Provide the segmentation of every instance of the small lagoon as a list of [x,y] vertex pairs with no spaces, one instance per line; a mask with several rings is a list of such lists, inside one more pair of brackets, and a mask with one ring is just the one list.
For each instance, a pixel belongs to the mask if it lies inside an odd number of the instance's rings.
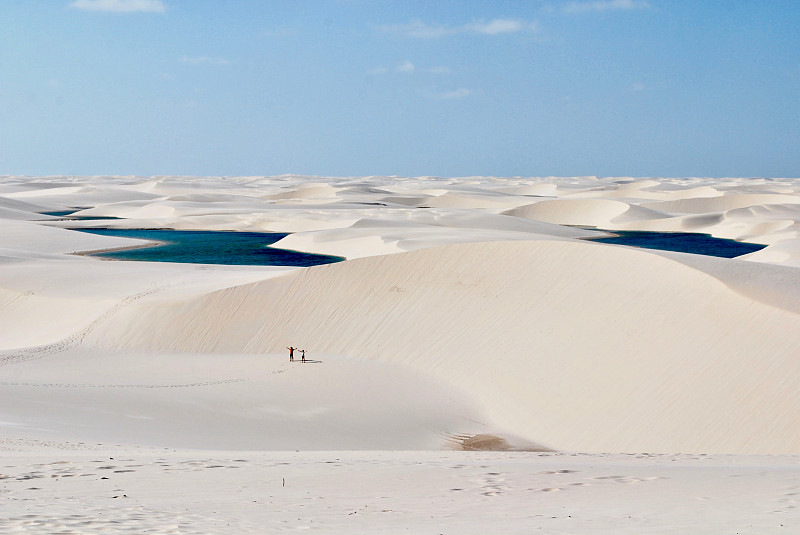
[[152,246],[106,251],[91,254],[91,256],[121,260],[184,263],[305,267],[344,261],[343,257],[315,254],[267,247],[288,234],[280,233],[213,231],[191,231],[160,229],[103,229],[71,229],[78,231],[108,236],[143,239],[161,242]]
[[765,245],[755,244],[726,239],[716,238],[706,234],[678,232],[619,231],[612,231],[600,229],[592,229],[614,234],[614,236],[599,238],[589,238],[590,241],[623,245],[629,246],[728,258],[733,258],[763,249]]

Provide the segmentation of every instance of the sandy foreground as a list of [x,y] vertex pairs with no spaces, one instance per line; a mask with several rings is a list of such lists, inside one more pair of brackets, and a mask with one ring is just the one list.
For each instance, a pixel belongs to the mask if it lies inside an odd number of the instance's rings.
[[[792,533],[800,523],[800,387],[800,179],[778,179],[315,177],[0,177],[0,533],[258,533],[310,529],[322,532],[509,533]],[[220,266],[112,261],[74,254],[143,244],[139,241],[69,231],[77,227],[161,228],[290,232],[276,247],[343,256],[346,262],[308,268]],[[592,243],[582,239],[600,234],[591,229],[685,231],[768,245],[760,251],[734,260]],[[310,363],[288,362],[288,344],[307,349]],[[69,210],[93,219],[71,221],[44,213]]]
[[367,452],[143,452],[128,451],[60,452],[4,456],[1,464],[4,511],[0,523],[2,533],[139,533],[222,534],[312,531],[323,533],[407,532],[412,533],[754,533],[794,533],[797,527],[800,485],[798,457],[651,455],[387,451]]

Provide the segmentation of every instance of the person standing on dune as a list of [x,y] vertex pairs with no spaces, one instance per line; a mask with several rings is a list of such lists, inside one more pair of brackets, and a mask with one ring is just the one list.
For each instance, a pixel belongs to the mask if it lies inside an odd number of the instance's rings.
[[302,351],[301,349],[301,362],[306,362],[305,352],[304,348]]
[[289,351],[290,362],[293,362],[294,358],[293,355],[294,351],[298,348],[296,348],[289,346],[286,348],[290,350]]

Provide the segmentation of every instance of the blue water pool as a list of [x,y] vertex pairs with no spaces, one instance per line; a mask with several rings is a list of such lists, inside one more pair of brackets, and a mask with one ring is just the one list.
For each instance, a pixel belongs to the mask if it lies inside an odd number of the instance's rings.
[[728,258],[732,258],[757,251],[765,247],[764,245],[741,242],[733,240],[716,238],[706,234],[675,232],[616,231],[607,231],[615,236],[599,238],[590,238],[591,241],[624,245],[645,248],[664,250],[687,253]]
[[124,260],[232,265],[263,265],[304,267],[343,261],[342,257],[315,254],[266,247],[288,235],[281,233],[207,231],[189,231],[158,229],[72,229],[101,235],[154,240],[162,243],[149,247],[99,252],[91,256]]

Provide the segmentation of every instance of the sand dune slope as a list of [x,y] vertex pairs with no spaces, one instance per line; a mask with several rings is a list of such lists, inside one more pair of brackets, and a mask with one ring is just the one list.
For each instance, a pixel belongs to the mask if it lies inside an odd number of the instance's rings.
[[542,201],[510,210],[504,213],[512,216],[564,225],[585,225],[611,229],[618,228],[620,222],[660,219],[668,218],[666,214],[615,200],[599,199],[561,199]]
[[800,451],[799,407],[800,357],[800,315],[746,297],[712,276],[665,257],[643,251],[579,242],[537,241],[453,245],[302,270],[262,282],[231,288],[169,305],[143,301],[126,308],[94,331],[87,339],[103,348],[193,352],[274,352],[295,341],[310,350],[392,362],[436,378],[471,394],[493,427],[557,449],[585,451],[718,452],[779,453]]
[[703,213],[723,211],[752,206],[783,204],[800,204],[800,197],[796,195],[758,194],[738,194],[704,198],[690,198],[681,200],[646,203],[642,206],[661,211],[675,213]]
[[14,256],[23,258],[33,253],[67,253],[142,245],[148,242],[141,240],[103,236],[48,227],[25,221],[4,220],[0,219],[0,247],[15,251]]

